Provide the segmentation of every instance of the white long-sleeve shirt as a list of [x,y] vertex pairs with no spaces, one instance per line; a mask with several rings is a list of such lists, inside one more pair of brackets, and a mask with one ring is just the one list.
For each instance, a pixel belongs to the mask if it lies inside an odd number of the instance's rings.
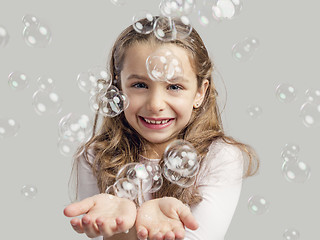
[[[242,152],[236,147],[220,140],[212,143],[204,160],[205,164],[200,168],[196,184],[202,195],[203,199],[199,204],[191,207],[191,212],[199,223],[199,227],[195,232],[186,228],[185,240],[223,240],[233,216],[239,199],[242,185],[243,165],[243,159]],[[92,170],[88,163],[85,161],[84,157],[80,157],[78,168],[79,173],[78,180],[78,188],[79,200],[90,197],[99,193],[96,179],[93,175]],[[153,159],[148,159],[153,162],[157,162],[159,160]],[[151,200],[151,194],[145,198]],[[102,240],[102,237],[99,237],[95,240]],[[143,162],[147,159],[143,158]]]

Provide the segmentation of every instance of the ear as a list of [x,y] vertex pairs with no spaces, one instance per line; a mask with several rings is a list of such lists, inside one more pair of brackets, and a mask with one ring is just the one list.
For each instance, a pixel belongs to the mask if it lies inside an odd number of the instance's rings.
[[198,88],[194,101],[194,105],[193,103],[194,108],[199,108],[197,107],[201,106],[202,102],[203,102],[204,98],[205,95],[209,85],[209,81],[206,79],[204,79],[201,86]]

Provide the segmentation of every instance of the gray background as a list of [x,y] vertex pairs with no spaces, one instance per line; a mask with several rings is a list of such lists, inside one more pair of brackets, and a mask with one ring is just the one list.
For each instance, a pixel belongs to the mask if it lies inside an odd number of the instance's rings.
[[[240,200],[233,219],[226,236],[226,240],[243,239],[282,239],[282,234],[286,228],[294,227],[301,233],[300,239],[319,239],[319,186],[319,128],[305,128],[298,115],[300,107],[305,100],[304,91],[310,88],[320,88],[319,71],[320,41],[317,26],[320,21],[319,2],[314,0],[295,1],[284,0],[280,1],[272,0],[268,1],[246,0],[243,4],[243,10],[237,18],[231,21],[211,24],[206,28],[199,25],[193,15],[193,25],[202,36],[216,63],[224,79],[228,95],[226,108],[223,113],[226,132],[238,139],[253,146],[259,154],[261,161],[261,168],[258,175],[245,180]],[[17,0],[0,0],[0,25],[5,26],[11,36],[6,48],[0,48],[0,117],[11,117],[20,122],[21,127],[16,137],[0,139],[1,169],[0,175],[2,239],[86,239],[85,235],[79,235],[74,232],[69,224],[69,219],[63,215],[63,209],[69,202],[67,191],[67,185],[71,169],[71,158],[62,156],[57,150],[58,122],[63,116],[70,112],[91,114],[88,104],[88,95],[80,91],[77,85],[76,78],[79,73],[97,65],[104,65],[111,45],[120,31],[130,24],[132,16],[141,9],[147,9],[158,15],[158,5],[160,1],[150,0],[131,0],[123,7],[115,6],[108,0],[78,1]],[[63,108],[59,114],[51,116],[40,116],[35,113],[32,104],[32,95],[37,90],[36,79],[45,73],[56,81],[56,90],[63,100]],[[297,143],[300,147],[299,159],[305,161],[311,168],[311,178],[303,184],[288,183],[281,174],[282,159],[279,154],[286,143]],[[52,42],[49,47],[41,49],[32,48],[26,45],[22,37],[23,26],[21,19],[26,14],[33,14],[50,26],[53,35]],[[248,36],[254,36],[260,40],[260,46],[250,61],[241,63],[231,59],[231,46]],[[263,195],[270,203],[270,211],[262,216],[254,215],[248,211],[247,202],[251,195]],[[291,103],[281,103],[275,96],[275,89],[278,84],[287,82],[293,84],[297,91],[297,99]],[[8,75],[14,71],[21,71],[27,74],[30,80],[30,87],[22,91],[13,91],[8,85]],[[37,187],[38,193],[35,199],[27,199],[21,195],[20,190],[24,184],[31,184]],[[258,104],[264,111],[259,119],[250,119],[245,110],[249,104]]]

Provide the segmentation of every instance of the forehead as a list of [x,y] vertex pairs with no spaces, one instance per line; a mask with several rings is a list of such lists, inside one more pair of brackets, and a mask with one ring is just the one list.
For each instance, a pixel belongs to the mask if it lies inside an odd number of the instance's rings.
[[154,45],[147,43],[136,43],[129,47],[126,52],[125,55],[123,67],[122,71],[142,71],[147,72],[146,65],[146,61],[148,57],[156,52],[163,52],[164,49],[167,49],[173,53],[180,61],[183,69],[184,75],[191,77],[195,77],[196,75],[193,68],[191,63],[192,59],[189,52],[185,49],[176,45],[168,43],[169,44],[158,44]]

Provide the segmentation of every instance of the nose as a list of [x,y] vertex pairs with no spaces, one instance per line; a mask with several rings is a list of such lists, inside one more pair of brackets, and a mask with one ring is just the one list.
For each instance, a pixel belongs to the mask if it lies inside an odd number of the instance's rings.
[[150,91],[149,93],[147,103],[147,110],[153,113],[157,113],[163,111],[165,108],[166,104],[165,93],[159,88],[155,88]]

